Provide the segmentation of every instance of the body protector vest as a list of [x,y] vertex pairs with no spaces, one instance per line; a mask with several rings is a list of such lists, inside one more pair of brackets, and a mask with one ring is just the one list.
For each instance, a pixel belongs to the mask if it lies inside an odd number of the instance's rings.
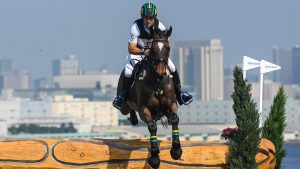
[[154,23],[155,24],[151,27],[150,28],[150,35],[145,29],[145,28],[143,24],[143,20],[141,19],[136,20],[135,22],[137,25],[140,32],[140,34],[138,38],[138,40],[137,47],[141,49],[144,48],[150,48],[152,43],[153,35],[153,31],[154,29],[158,29],[159,23],[158,19],[156,17]]

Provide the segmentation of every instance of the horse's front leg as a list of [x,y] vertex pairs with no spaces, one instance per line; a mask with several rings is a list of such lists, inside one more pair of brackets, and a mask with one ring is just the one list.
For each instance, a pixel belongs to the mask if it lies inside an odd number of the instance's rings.
[[179,130],[178,126],[179,122],[179,118],[176,112],[171,112],[168,118],[169,123],[171,123],[172,127],[172,147],[170,151],[171,157],[175,160],[181,159],[180,158],[182,154],[182,150],[179,137]]
[[157,137],[157,128],[156,121],[154,121],[149,110],[150,109],[145,108],[142,117],[143,121],[147,124],[149,132],[150,132],[150,142],[151,146],[150,151],[151,155],[148,159],[148,163],[153,169],[159,168],[160,164],[160,160],[159,155],[160,152]]
[[151,151],[151,156],[148,160],[148,162],[151,166],[153,168],[159,168],[160,162],[159,154],[160,152],[158,143],[157,138],[156,131],[157,133],[157,126],[155,121],[153,120],[147,123],[149,132],[150,132],[150,142],[151,146],[150,153]]

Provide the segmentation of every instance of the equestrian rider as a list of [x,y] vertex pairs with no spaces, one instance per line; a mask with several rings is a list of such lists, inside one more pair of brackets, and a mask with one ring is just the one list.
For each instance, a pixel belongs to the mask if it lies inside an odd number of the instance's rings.
[[[132,26],[129,39],[128,48],[129,54],[125,68],[122,72],[119,80],[117,96],[113,102],[113,106],[121,110],[125,104],[129,95],[129,91],[135,78],[131,78],[134,66],[146,56],[148,56],[152,41],[153,37],[152,29],[158,28],[163,31],[167,29],[165,27],[157,18],[157,10],[155,5],[151,3],[147,3],[142,6],[140,13],[141,15],[141,19],[136,20]],[[175,88],[176,97],[178,102],[180,105],[184,104],[186,105],[192,102],[192,96],[188,93],[181,90],[180,80],[174,64],[169,57],[168,66],[172,76],[173,76],[173,80]]]

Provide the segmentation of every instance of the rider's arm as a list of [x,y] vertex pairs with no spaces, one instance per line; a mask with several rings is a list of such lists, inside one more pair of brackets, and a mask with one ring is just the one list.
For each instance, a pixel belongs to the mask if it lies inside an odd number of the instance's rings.
[[137,46],[138,40],[138,36],[139,38],[140,33],[137,27],[136,23],[132,25],[130,32],[128,44],[128,50],[129,54],[138,55],[140,54],[140,50]]
[[137,55],[143,55],[143,53],[141,49],[137,47],[137,43],[130,43],[129,41],[128,46],[128,51],[130,54]]
[[138,38],[140,34],[140,33],[138,29],[136,24],[133,24],[131,28],[129,39],[128,46],[128,50],[129,54],[138,55],[144,55],[144,49],[141,49],[137,47],[138,39]]

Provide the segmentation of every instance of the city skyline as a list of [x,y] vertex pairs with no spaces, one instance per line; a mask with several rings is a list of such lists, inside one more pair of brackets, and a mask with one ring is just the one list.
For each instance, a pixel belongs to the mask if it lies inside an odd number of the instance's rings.
[[[48,76],[44,76],[32,78],[31,72],[26,69],[20,69],[15,67],[13,59],[0,58],[0,75],[4,76],[11,74],[19,75],[25,73],[28,77],[29,85],[25,84],[26,88],[35,88],[40,82],[47,86],[47,88],[51,87],[55,88],[54,81],[55,76],[66,75],[72,75],[76,76],[80,75],[99,74],[108,74],[120,76],[118,72],[114,72],[106,67],[104,67],[97,69],[85,69],[80,66],[81,61],[77,57],[76,55],[72,54],[53,59],[51,62],[50,70],[51,74]],[[298,54],[299,45],[295,45],[291,48],[278,46],[273,46],[272,51],[272,57],[269,61],[277,64],[278,65],[282,66],[282,70],[274,73],[267,74],[266,78],[274,82],[285,84],[285,85],[294,84],[300,85],[300,84],[292,81],[291,76],[295,76],[296,77],[291,69],[296,66],[290,64],[297,64],[291,60],[293,55],[294,58],[297,58]],[[183,75],[180,75],[183,80],[186,79],[190,82],[183,82],[185,87],[190,90],[190,84],[198,76],[188,77],[189,74],[193,75],[192,70],[187,69],[183,70],[180,70],[181,66],[177,61],[177,57],[178,44],[183,44],[185,45],[202,43],[217,40],[221,42],[221,39],[207,39],[209,40],[189,41],[181,41],[175,42],[173,47],[171,50],[171,58],[176,61],[175,64],[177,68],[181,73]],[[234,65],[225,65],[224,60],[224,56],[222,56],[221,62],[222,71],[224,71],[223,77],[229,76],[233,74],[232,73],[234,66],[241,66],[241,63]],[[257,71],[250,71],[247,77],[248,81],[253,82],[257,82],[259,77],[257,74]],[[10,82],[8,83],[11,85],[17,85]],[[263,58],[261,58],[255,58],[259,60]],[[224,54],[222,48],[222,55]],[[296,53],[291,51],[297,51]],[[66,72],[60,72],[62,71],[68,71]],[[288,78],[290,80],[285,80]],[[289,71],[284,70],[288,69]],[[222,46],[223,49],[223,43]]]
[[[0,8],[0,18],[2,22],[2,27],[0,31],[0,58],[13,60],[16,68],[21,70],[25,69],[32,73],[32,79],[51,76],[51,61],[72,54],[76,55],[81,62],[82,69],[94,70],[105,67],[119,74],[124,65],[127,52],[127,45],[129,29],[134,20],[139,18],[139,10],[142,4],[149,1],[79,1],[75,0],[57,1],[37,1],[29,0],[25,2],[9,1],[2,1]],[[300,5],[299,1],[275,2],[270,0],[262,1],[255,0],[250,2],[243,2],[236,0],[225,2],[213,0],[206,0],[200,1],[192,0],[187,3],[180,1],[164,0],[166,1],[150,1],[157,5],[159,18],[166,26],[172,26],[174,30],[171,39],[173,44],[179,41],[196,41],[216,38],[221,40],[224,48],[224,65],[233,65],[241,63],[243,54],[256,58],[272,61],[272,47],[275,45],[283,47],[292,47],[300,42],[297,38],[300,34],[300,24],[296,22],[299,15],[297,7]]]
[[[43,79],[51,81],[54,75],[53,68],[55,62],[65,58],[71,57],[75,57],[76,58],[78,63],[75,64],[77,64],[78,72],[76,73],[84,73],[95,72],[93,73],[99,72],[115,74],[119,74],[120,73],[113,70],[115,69],[109,69],[111,68],[103,64],[100,68],[90,69],[89,67],[83,68],[81,63],[83,62],[78,58],[76,54],[70,54],[68,55],[64,55],[60,57],[54,58],[48,63],[46,64],[50,64],[49,70],[47,74],[39,76],[32,76],[33,73],[29,71],[31,69],[21,68],[16,66],[15,61],[15,60],[8,58],[0,58],[1,62],[10,62],[11,66],[9,68],[12,73],[17,72],[26,72],[30,74],[32,83],[36,80]],[[276,63],[281,66],[285,66],[287,64],[278,62],[277,59],[278,56],[275,57],[276,54],[284,50],[289,50],[291,53],[292,49],[295,49],[299,47],[299,45],[297,44],[294,45],[290,47],[274,46],[273,47],[271,51],[270,50],[271,56],[268,60],[268,61]],[[278,76],[278,71],[277,73],[271,74],[267,76],[268,78],[273,80],[275,82],[281,82],[284,84],[294,84],[289,81],[287,83],[285,79],[280,81],[277,77],[274,76]],[[242,61],[235,64],[225,64],[225,59],[226,61],[225,55],[224,58],[223,69],[227,69],[229,67],[233,68],[234,66],[241,65]],[[208,39],[206,40],[202,40],[182,41],[174,42],[174,46],[177,43],[187,42],[190,43],[195,43],[203,41],[209,41],[214,39]],[[250,77],[250,81],[256,81],[259,80],[253,77],[257,74],[257,72],[251,71],[250,71],[249,73]],[[176,50],[177,49],[173,46],[171,54],[171,58],[174,59],[174,50]],[[282,77],[287,72],[283,72],[279,71]],[[285,57],[285,53],[281,53],[281,57]],[[264,58],[262,58],[252,57],[259,60]],[[0,68],[0,69],[4,69],[1,66],[0,64]],[[119,69],[123,69],[122,65]],[[244,56],[239,57],[242,59],[243,57]],[[287,57],[289,55],[287,54],[286,54]]]
[[189,87],[194,94],[194,99],[207,100],[223,100],[224,87],[223,84],[223,71],[224,67],[223,64],[224,60],[223,55],[223,47],[220,39],[211,39],[206,41],[180,42],[175,43],[173,50],[174,51],[173,60],[178,70],[181,81],[183,87]]

